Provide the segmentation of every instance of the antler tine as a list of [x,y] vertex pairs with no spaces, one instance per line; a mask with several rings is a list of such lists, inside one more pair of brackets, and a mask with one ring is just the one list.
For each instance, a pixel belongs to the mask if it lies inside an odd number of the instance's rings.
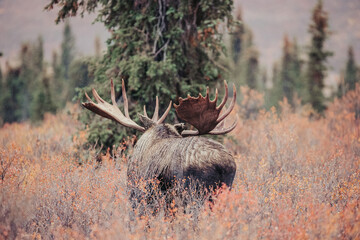
[[236,115],[236,119],[233,124],[229,127],[225,129],[224,129],[221,127],[217,127],[213,130],[208,133],[211,135],[220,135],[228,133],[232,131],[237,126],[238,120],[238,115]]
[[143,108],[144,112],[144,116],[148,118],[149,118],[147,114],[146,107],[144,104]]
[[[169,105],[165,112],[163,114],[160,119],[158,119],[159,105],[158,101],[158,97],[156,97],[156,104],[154,114],[152,120],[153,121],[154,121],[158,124],[162,123],[164,121],[168,114],[171,108],[172,102],[171,100],[169,104]],[[147,114],[146,107],[144,104],[144,117],[145,115],[148,119],[149,118]]]
[[118,107],[116,103],[114,85],[112,79],[110,80],[111,85],[111,95],[112,105],[102,99],[98,94],[95,89],[91,89],[94,97],[98,103],[94,103],[86,92],[85,95],[89,102],[81,103],[84,107],[101,116],[115,121],[127,127],[133,128],[143,132],[145,128],[138,125],[129,117],[128,110],[127,100],[125,90],[124,83],[123,81],[123,86],[124,104],[125,112],[127,116],[124,115]]
[[218,98],[218,91],[216,88],[214,100],[210,100],[209,95],[209,88],[207,88],[206,95],[204,98],[200,93],[198,98],[193,97],[189,96],[184,100],[179,98],[179,105],[174,105],[178,117],[192,125],[196,130],[182,131],[181,134],[183,136],[187,136],[209,134],[222,134],[227,133],[234,129],[237,123],[236,121],[230,128],[223,129],[223,125],[222,121],[230,114],[233,109],[235,105],[236,99],[236,89],[234,84],[233,87],[233,98],[228,109],[224,108],[229,95],[228,85],[226,81],[224,81],[225,89],[225,94],[223,99],[219,106],[215,106]]
[[157,122],[157,124],[159,124],[163,122],[167,116],[171,108],[172,102],[171,100],[168,107],[162,116]]
[[218,98],[218,89],[216,88],[215,92],[215,96],[214,100],[210,101],[216,103]]
[[[124,114],[122,113],[117,104],[115,96],[115,90],[114,85],[112,77],[110,80],[111,90],[111,100],[114,107],[121,116],[124,116]],[[127,101],[126,94],[125,92],[124,104],[125,114],[127,109],[125,106],[127,106]],[[128,116],[125,115],[126,117],[127,118],[131,120],[129,116],[129,114],[127,114]],[[122,86],[124,89],[124,83],[122,79]],[[123,94],[124,96],[124,91]],[[125,100],[126,98],[126,102]]]
[[[229,127],[224,129],[223,127],[224,125],[224,121],[223,121],[218,124],[216,128],[209,132],[208,134],[213,135],[219,135],[226,134],[234,130],[237,125],[239,119],[238,115],[236,115],[236,119],[233,124]],[[199,131],[197,130],[185,130],[181,132],[181,135],[184,137],[191,136],[195,136],[199,135]]]
[[124,79],[122,79],[122,94],[124,103],[124,107],[125,115],[127,118],[130,118],[128,108],[128,101],[126,93]]
[[216,107],[217,110],[221,110],[225,105],[226,102],[228,98],[228,86],[226,80],[224,80],[225,90],[225,95],[222,101],[218,107]]
[[[222,129],[225,125],[226,119],[224,118],[223,120],[216,125],[215,129]],[[222,112],[226,112],[227,109],[225,105],[222,110]]]
[[181,135],[184,137],[191,136],[195,136],[199,135],[199,131],[197,130],[185,130],[181,132]]
[[[235,105],[236,99],[236,88],[234,83],[233,85],[233,97],[229,107],[217,120],[218,124],[219,123],[229,115],[233,109]],[[227,92],[229,91],[226,91],[226,97],[228,95]],[[227,84],[226,86],[226,90],[227,90]]]
[[111,88],[111,99],[114,106],[118,106],[117,105],[115,97],[115,91],[113,81],[113,79],[110,80]]
[[98,103],[104,103],[105,102],[98,94],[97,92],[93,87],[92,92],[95,99]]
[[90,98],[86,92],[85,91],[85,95],[87,99],[89,102],[93,102],[91,98]]
[[159,103],[158,96],[156,96],[156,103],[154,113],[152,119],[154,121],[158,121],[159,113]]

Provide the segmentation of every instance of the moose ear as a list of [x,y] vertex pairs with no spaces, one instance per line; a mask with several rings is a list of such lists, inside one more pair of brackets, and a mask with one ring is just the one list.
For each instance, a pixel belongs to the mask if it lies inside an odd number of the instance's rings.
[[176,123],[178,124],[174,124],[174,126],[178,133],[181,134],[185,129],[185,124],[183,123]]
[[143,115],[138,113],[139,118],[141,122],[142,122],[145,129],[149,129],[151,127],[156,125],[156,122],[147,117]]

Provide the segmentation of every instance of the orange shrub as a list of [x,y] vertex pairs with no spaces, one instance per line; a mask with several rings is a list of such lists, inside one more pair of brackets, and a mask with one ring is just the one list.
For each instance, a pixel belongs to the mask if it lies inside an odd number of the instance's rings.
[[[167,211],[160,208],[157,214],[147,214],[139,217],[132,212],[126,189],[126,165],[127,157],[122,147],[101,157],[101,164],[95,160],[96,151],[92,148],[84,149],[87,131],[81,131],[75,116],[66,114],[47,115],[41,126],[32,126],[28,123],[5,125],[0,131],[0,238],[15,238],[134,239],[272,239],[301,239],[328,238],[355,239],[360,238],[360,129],[359,125],[360,87],[331,104],[324,118],[312,119],[298,111],[294,113],[286,101],[280,102],[281,110],[279,114],[274,110],[251,112],[253,116],[241,121],[225,142],[226,147],[236,155],[237,172],[232,190],[223,189],[213,196],[213,203],[206,203],[197,211],[188,211],[177,204],[176,196]],[[245,99],[247,103],[260,102],[261,95],[252,93]],[[250,109],[245,105],[236,107],[237,113],[244,114]],[[74,106],[69,112],[75,113],[79,110]],[[157,203],[166,205],[160,196]],[[235,113],[230,117],[235,119]]]

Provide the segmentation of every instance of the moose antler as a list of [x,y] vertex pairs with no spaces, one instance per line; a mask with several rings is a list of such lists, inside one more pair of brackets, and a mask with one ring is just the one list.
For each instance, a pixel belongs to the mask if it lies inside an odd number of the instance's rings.
[[181,132],[181,136],[190,136],[207,134],[216,135],[225,134],[231,131],[235,128],[237,123],[237,118],[231,126],[227,128],[223,128],[224,123],[224,119],[230,114],[235,105],[236,97],[236,89],[234,84],[233,87],[233,98],[228,109],[227,109],[220,115],[221,111],[225,105],[228,98],[228,88],[227,83],[228,82],[224,81],[225,87],[225,95],[222,101],[219,106],[215,106],[218,98],[218,91],[216,88],[216,95],[214,100],[210,100],[209,95],[209,88],[207,88],[206,95],[207,96],[203,97],[200,92],[198,97],[191,97],[190,95],[185,99],[179,98],[179,105],[174,104],[175,109],[178,116],[180,118],[187,122],[196,128],[198,130],[186,130]]
[[[115,98],[115,93],[113,81],[111,78],[111,95],[112,105],[104,101],[98,94],[95,89],[92,89],[93,96],[98,103],[94,103],[89,96],[85,92],[85,95],[89,102],[81,103],[84,107],[101,116],[115,121],[127,127],[133,128],[140,131],[144,132],[145,128],[137,124],[130,118],[128,108],[128,102],[125,87],[124,80],[122,80],[122,94],[124,102],[124,108],[125,116],[117,106]],[[171,101],[167,109],[160,119],[158,119],[158,110],[159,108],[158,97],[156,97],[156,101],[155,112],[152,120],[159,124],[163,122],[168,114],[170,110],[172,102]],[[145,105],[144,108],[145,111]]]

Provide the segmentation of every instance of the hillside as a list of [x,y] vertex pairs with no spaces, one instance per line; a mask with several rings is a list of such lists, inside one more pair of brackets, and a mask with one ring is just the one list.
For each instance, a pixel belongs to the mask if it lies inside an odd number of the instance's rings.
[[[316,1],[311,0],[293,1],[273,0],[270,5],[267,0],[235,0],[235,7],[241,6],[244,16],[244,20],[254,32],[255,43],[260,51],[260,62],[269,69],[274,61],[279,60],[283,36],[286,32],[290,37],[296,37],[300,45],[305,46],[308,42],[307,30],[310,20],[311,11]],[[57,11],[44,12],[43,9],[47,2],[46,0],[23,1],[19,0],[1,0],[0,5],[0,50],[5,54],[0,60],[4,64],[5,59],[14,58],[17,53],[22,42],[33,41],[41,34],[44,38],[46,57],[49,61],[53,50],[58,49],[61,43],[63,24],[55,25],[54,21]],[[353,45],[357,59],[360,61],[360,28],[358,24],[360,20],[360,1],[350,1],[324,0],[325,10],[329,12],[330,26],[333,33],[328,42],[328,47],[336,54],[328,61],[336,73],[343,68],[346,58],[346,52],[349,45]],[[83,18],[78,17],[70,19],[76,38],[76,46],[79,54],[89,55],[94,53],[94,39],[98,35],[104,43],[109,35],[102,25],[98,23],[91,25],[96,15],[87,15]]]

